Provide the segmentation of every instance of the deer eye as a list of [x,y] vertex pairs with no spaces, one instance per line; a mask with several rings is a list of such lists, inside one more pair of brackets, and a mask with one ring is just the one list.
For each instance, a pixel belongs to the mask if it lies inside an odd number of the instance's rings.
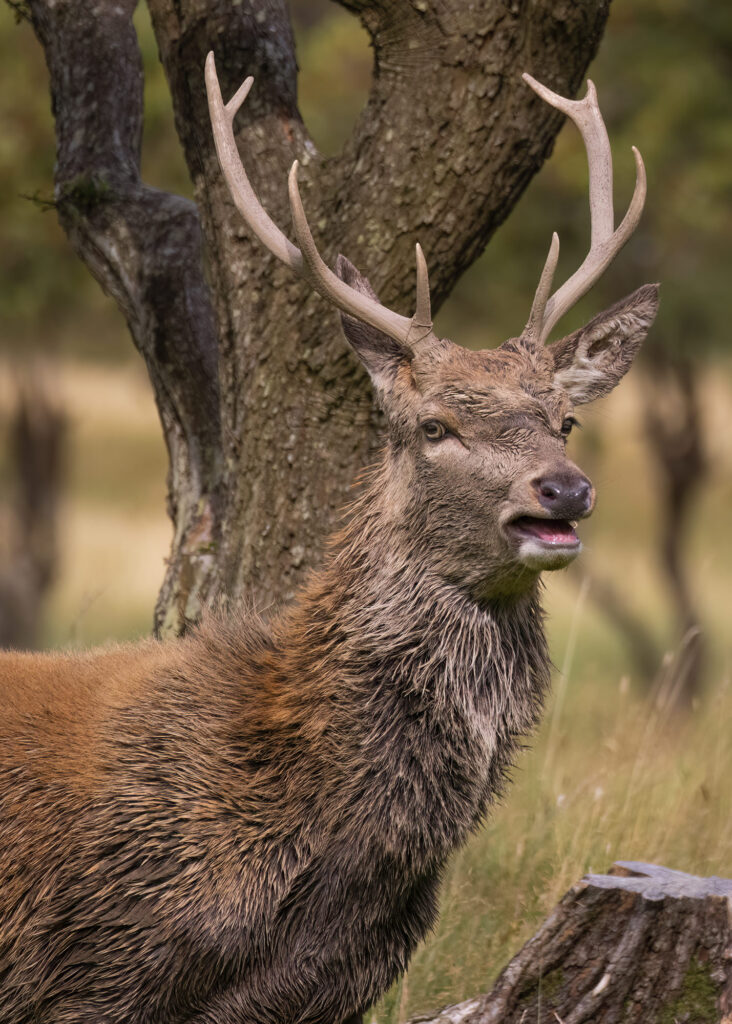
[[434,419],[426,420],[422,425],[423,432],[428,441],[435,442],[441,440],[448,432],[447,428],[439,421]]
[[566,439],[571,432],[574,426],[579,426],[579,421],[573,416],[569,416],[564,419],[561,428],[561,433]]

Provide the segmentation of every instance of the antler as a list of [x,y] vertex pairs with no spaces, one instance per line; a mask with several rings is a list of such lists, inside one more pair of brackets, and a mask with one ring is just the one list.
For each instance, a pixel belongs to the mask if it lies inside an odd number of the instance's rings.
[[646,176],[643,162],[638,149],[632,147],[636,165],[636,184],[628,210],[619,227],[614,229],[612,159],[607,131],[598,104],[594,84],[588,79],[586,97],[581,101],[575,101],[559,96],[537,81],[529,74],[523,73],[523,79],[541,98],[570,117],[581,133],[588,156],[591,223],[591,238],[589,252],[578,270],[549,298],[550,291],[559,253],[559,239],[555,232],[523,336],[538,346],[543,345],[554,325],[591,287],[604,272],[636,228],[644,206],[646,191]]
[[316,247],[306,219],[297,183],[298,160],[293,163],[289,176],[289,198],[295,232],[301,248],[294,246],[268,215],[255,195],[240,159],[233,133],[233,122],[253,83],[253,77],[247,78],[228,103],[224,104],[216,71],[213,51],[206,58],[205,75],[210,115],[218,159],[234,202],[246,223],[265,246],[280,260],[305,279],[321,294],[343,312],[374,327],[390,336],[409,352],[417,342],[429,336],[432,327],[427,266],[421,247],[416,244],[417,280],[417,301],[415,314],[411,319],[396,313],[346,284],[324,263]]

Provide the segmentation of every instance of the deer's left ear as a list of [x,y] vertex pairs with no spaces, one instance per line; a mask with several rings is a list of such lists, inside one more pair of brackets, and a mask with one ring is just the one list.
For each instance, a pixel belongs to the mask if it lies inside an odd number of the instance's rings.
[[549,346],[555,369],[555,382],[565,389],[575,404],[587,403],[606,394],[613,389],[629,368],[657,314],[659,286],[655,284],[642,287],[602,313],[581,329]]
[[[346,339],[367,370],[377,391],[381,404],[391,390],[400,367],[409,361],[407,353],[393,338],[379,330],[341,311],[341,325]],[[378,302],[378,297],[367,278],[343,255],[338,254],[335,270],[339,278],[355,291],[359,292]]]

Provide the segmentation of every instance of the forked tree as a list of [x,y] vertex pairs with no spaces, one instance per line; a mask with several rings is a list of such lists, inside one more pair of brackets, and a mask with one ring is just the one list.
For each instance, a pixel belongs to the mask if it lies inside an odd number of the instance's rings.
[[426,261],[417,247],[416,313],[406,318],[382,304],[366,278],[341,255],[333,273],[317,252],[303,209],[293,164],[289,190],[297,247],[282,233],[260,204],[240,161],[232,125],[252,82],[248,81],[225,104],[210,54],[206,79],[217,148],[227,182],[249,228],[280,260],[341,309],[344,334],[372,380],[389,431],[380,458],[323,564],[289,606],[266,622],[254,615],[207,618],[185,638],[77,656],[8,654],[0,657],[0,1019],[11,1024],[184,1024],[336,1024],[356,1017],[389,987],[436,918],[439,883],[450,853],[465,842],[499,793],[520,741],[537,720],[550,675],[538,589],[540,573],[567,565],[581,550],[574,521],[591,514],[594,488],[565,452],[575,406],[609,392],[627,371],[657,311],[657,286],[646,285],[567,337],[545,346],[551,328],[602,273],[638,223],[646,191],[639,153],[635,194],[618,229],[614,225],[610,147],[591,82],[584,101],[565,100],[525,74],[526,84],[576,123],[586,144],[590,169],[591,242],[585,262],[551,295],[559,242],[555,233],[525,329],[496,350],[472,352],[434,334]]
[[598,44],[608,13],[608,0],[514,4],[486,0],[413,3],[408,0],[342,0],[361,19],[374,47],[374,71],[368,103],[339,155],[323,160],[298,113],[295,53],[286,0],[148,0],[172,97],[178,131],[198,203],[145,186],[140,176],[143,90],[142,66],[132,17],[137,0],[91,5],[80,0],[29,0],[27,6],[49,68],[57,141],[56,196],[59,218],[74,248],[123,311],[149,372],[170,457],[169,510],[174,522],[174,540],[155,616],[158,633],[180,633],[216,597],[253,599],[261,607],[290,598],[318,558],[359,471],[374,460],[381,424],[364,371],[342,344],[336,318],[319,296],[291,276],[238,221],[214,152],[202,74],[205,55],[215,49],[223,92],[232,96],[244,73],[255,75],[258,87],[238,119],[235,136],[264,207],[279,224],[288,225],[286,170],[298,158],[303,196],[331,267],[339,250],[368,271],[373,285],[392,309],[414,308],[413,250],[417,235],[430,259],[433,312],[439,307],[461,273],[478,255],[548,154],[563,118],[547,108],[521,83],[519,72],[526,69],[564,95],[574,95]]

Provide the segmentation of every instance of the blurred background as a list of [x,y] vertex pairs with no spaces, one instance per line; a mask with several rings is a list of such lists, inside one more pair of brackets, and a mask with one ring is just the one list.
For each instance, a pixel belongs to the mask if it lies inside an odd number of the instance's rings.
[[[691,872],[732,876],[732,708],[729,581],[732,576],[732,366],[728,310],[732,233],[732,7],[709,0],[614,0],[607,32],[590,73],[596,83],[614,154],[618,212],[631,196],[634,173],[630,144],[640,147],[648,170],[649,198],[640,228],[617,262],[561,327],[567,332],[645,281],[662,281],[661,312],[637,366],[614,395],[580,412],[582,427],[570,441],[574,456],[598,487],[598,511],[581,529],[586,548],[578,567],[546,578],[550,641],[556,667],[554,694],[540,734],[520,762],[507,801],[449,869],[439,930],[418,953],[408,974],[375,1011],[376,1021],[404,1021],[413,1012],[482,991],[569,886],[589,869],[604,870],[615,858],[653,860]],[[45,63],[30,27],[5,4],[0,7],[0,53],[6,84],[0,95],[0,526],[0,644],[59,648],[130,639],[148,633],[171,533],[165,510],[166,456],[150,387],[120,315],[70,250],[52,209],[54,141]],[[560,281],[583,260],[589,234],[586,157],[576,131],[569,124],[561,132],[554,154],[482,257],[463,278],[437,319],[438,332],[470,346],[489,347],[518,332],[525,321],[553,229],[561,233]],[[371,71],[369,43],[357,20],[327,0],[294,0],[302,114],[322,153],[336,153],[366,99]],[[147,73],[143,174],[148,183],[192,195],[146,10],[135,15]]]

